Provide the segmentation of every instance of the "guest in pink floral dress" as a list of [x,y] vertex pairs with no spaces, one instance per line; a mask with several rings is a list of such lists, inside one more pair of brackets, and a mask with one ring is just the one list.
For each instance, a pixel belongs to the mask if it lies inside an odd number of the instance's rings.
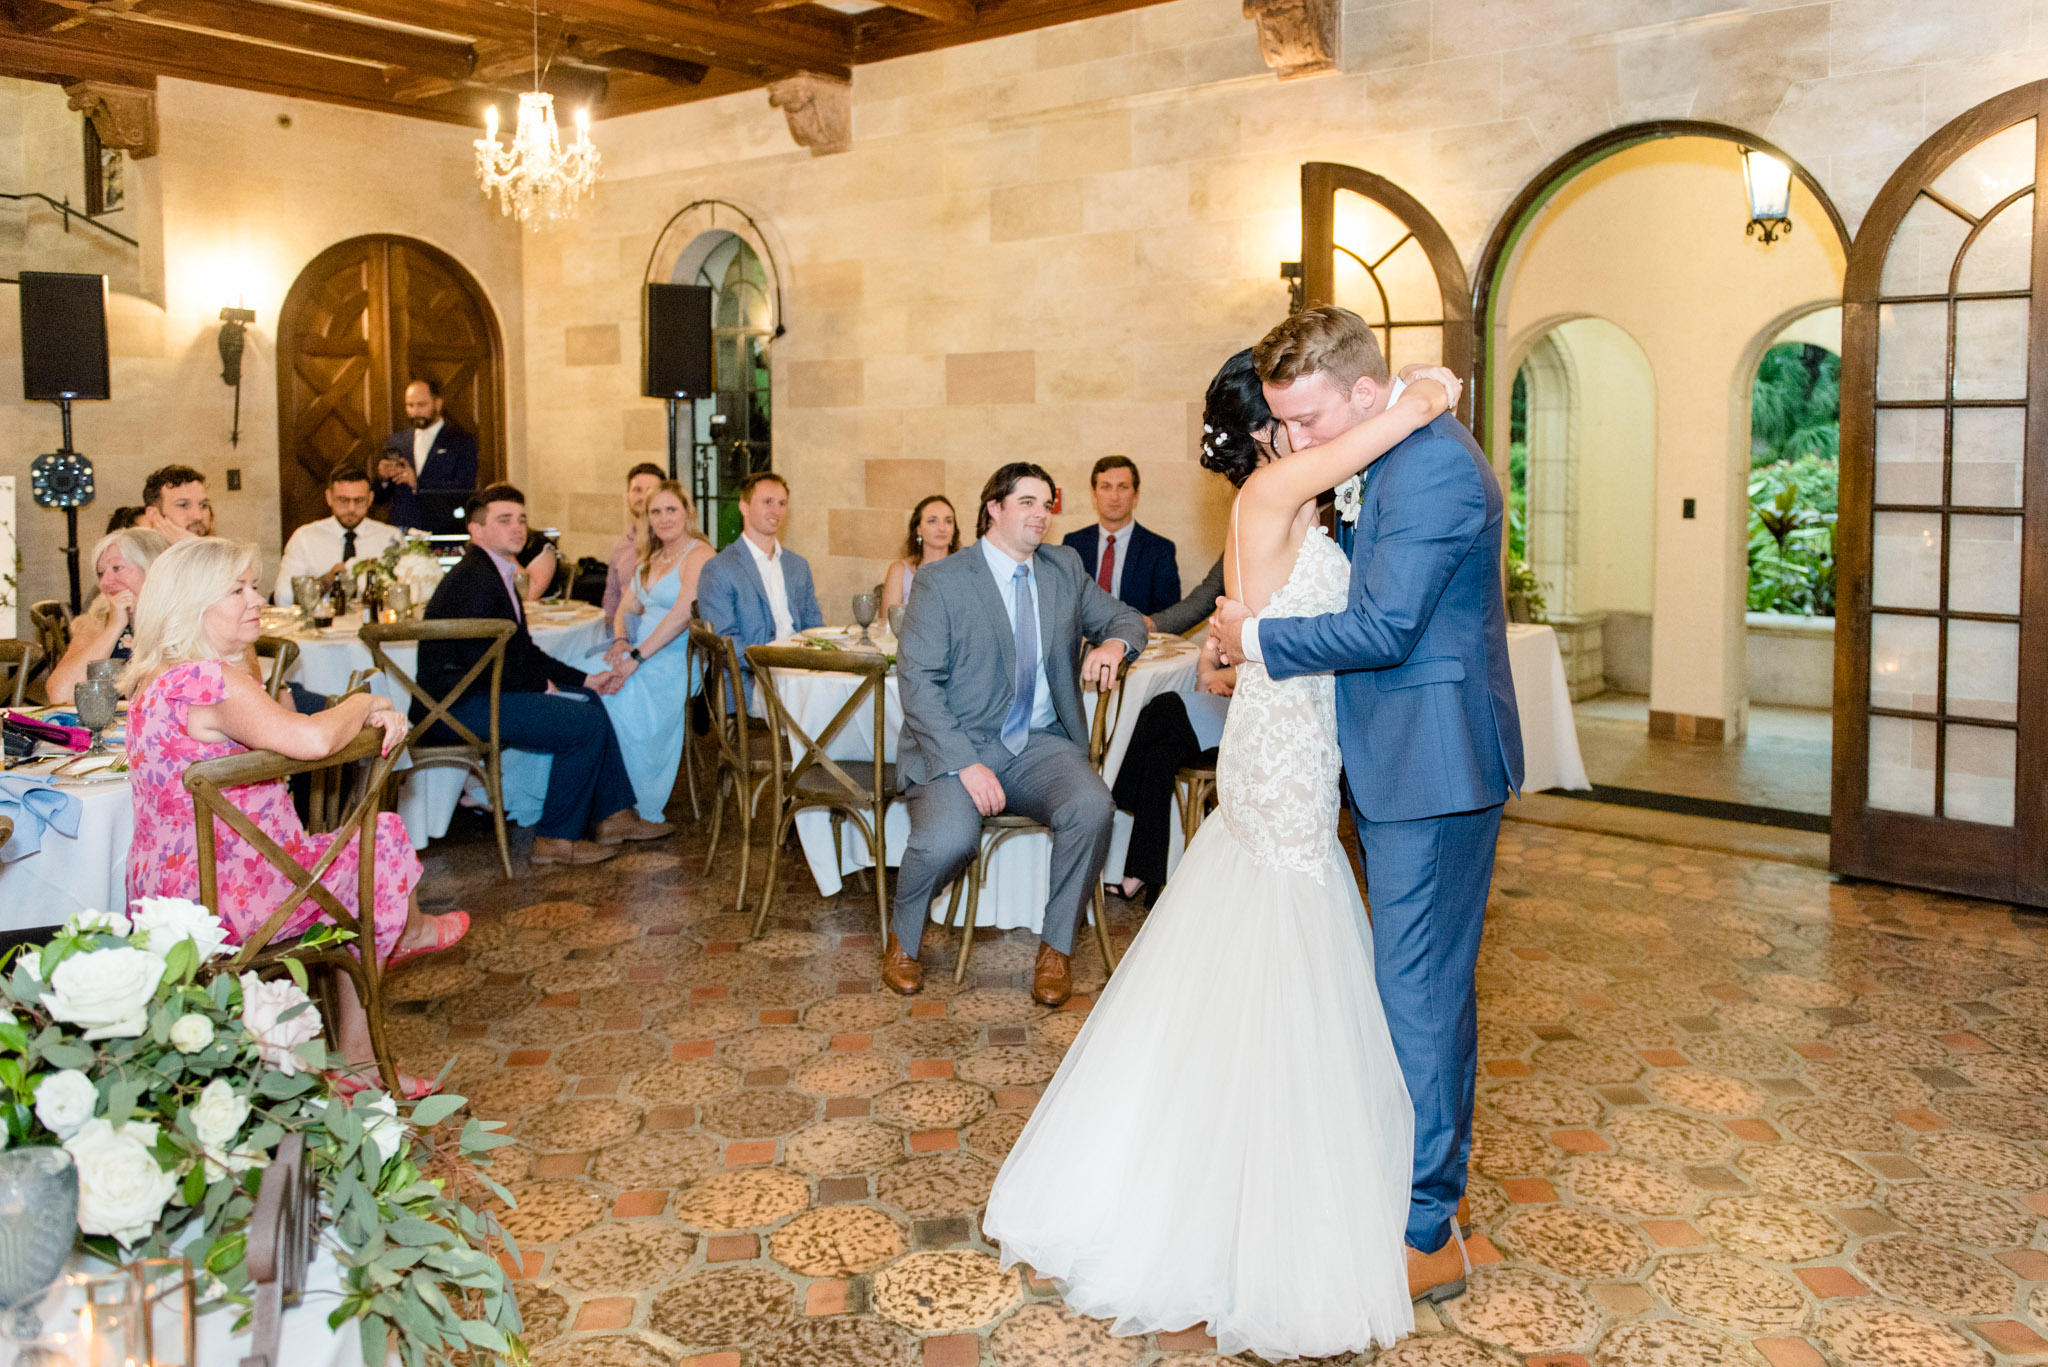
[[[213,538],[194,538],[172,545],[154,564],[136,603],[134,655],[121,684],[131,698],[127,744],[135,825],[127,869],[127,896],[200,897],[194,806],[181,780],[189,764],[261,748],[302,760],[324,759],[371,725],[384,731],[384,751],[403,740],[409,724],[384,698],[360,693],[323,712],[304,716],[271,699],[262,684],[234,665],[258,634],[264,597],[255,585],[256,547]],[[379,872],[371,918],[379,960],[450,947],[467,930],[467,913],[427,918],[417,912],[416,888],[422,871],[400,816],[380,814],[374,848]],[[291,880],[226,825],[216,822],[219,915],[239,942],[257,931],[291,891]],[[284,780],[229,789],[228,797],[303,867],[311,867],[337,836],[305,832]],[[339,1045],[354,1062],[371,1059],[367,1023],[345,978],[342,1017],[336,1024]],[[357,849],[348,848],[321,880],[344,906],[357,910]],[[297,935],[324,916],[308,901],[285,923],[281,936]]]

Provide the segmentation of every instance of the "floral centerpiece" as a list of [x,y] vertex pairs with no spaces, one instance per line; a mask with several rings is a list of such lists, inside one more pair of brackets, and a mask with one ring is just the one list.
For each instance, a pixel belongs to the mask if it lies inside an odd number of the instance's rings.
[[[359,1320],[364,1361],[382,1367],[393,1330],[406,1367],[451,1362],[525,1361],[518,1311],[494,1252],[519,1256],[512,1239],[480,1207],[486,1191],[509,1204],[508,1192],[482,1172],[489,1150],[512,1142],[487,1121],[451,1122],[464,1097],[431,1095],[406,1111],[376,1087],[343,1097],[326,1078],[345,1061],[326,1052],[303,964],[287,958],[288,978],[271,981],[219,971],[233,950],[221,921],[203,906],[179,899],[143,898],[130,917],[91,911],[72,917],[48,944],[19,952],[0,984],[0,1144],[60,1145],[74,1157],[79,1179],[78,1226],[83,1249],[112,1263],[141,1257],[186,1256],[200,1274],[206,1306],[249,1305],[248,1230],[263,1169],[288,1133],[301,1133],[321,1198],[324,1242],[341,1264],[343,1292],[329,1324]],[[300,943],[329,943],[344,933],[324,926]]]
[[413,602],[425,604],[442,578],[441,566],[429,543],[421,538],[394,541],[377,556],[363,558],[354,563],[353,572],[364,584],[374,581],[386,589],[395,583],[404,583]]

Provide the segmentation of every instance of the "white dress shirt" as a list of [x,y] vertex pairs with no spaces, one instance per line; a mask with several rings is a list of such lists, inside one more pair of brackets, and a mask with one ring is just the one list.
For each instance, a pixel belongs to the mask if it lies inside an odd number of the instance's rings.
[[444,425],[444,420],[438,419],[427,428],[415,429],[413,442],[414,470],[416,477],[423,476],[433,445]]
[[1114,597],[1121,599],[1120,586],[1125,573],[1132,536],[1136,526],[1135,520],[1127,522],[1119,531],[1111,532],[1098,524],[1098,558],[1091,570],[1098,583],[1100,579],[1101,556],[1112,542],[1115,546],[1115,560],[1112,568],[1111,581],[1106,590]]
[[779,542],[771,542],[772,550],[764,552],[753,538],[743,534],[742,538],[750,553],[761,578],[773,619],[775,640],[784,640],[794,635],[795,629],[782,566],[782,553]]
[[[292,579],[296,576],[323,576],[343,559],[342,551],[345,530],[334,516],[329,516],[298,528],[289,539],[283,552],[273,598],[281,606],[293,606]],[[366,517],[355,528],[355,560],[376,556],[403,537],[399,528]]]
[[[1057,720],[1057,713],[1047,683],[1042,604],[1034,570],[1024,579],[1032,597],[1035,620],[1039,623],[1040,640],[1034,684],[1034,702],[1029,724],[1032,730],[1048,729]],[[1019,563],[984,536],[978,544],[995,579],[1004,604],[1014,639],[1018,607],[1015,573]]]

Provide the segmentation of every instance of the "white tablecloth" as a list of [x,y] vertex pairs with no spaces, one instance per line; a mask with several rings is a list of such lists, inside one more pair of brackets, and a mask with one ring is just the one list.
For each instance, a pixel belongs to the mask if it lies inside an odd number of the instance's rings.
[[126,863],[133,832],[133,810],[129,784],[125,780],[65,787],[61,789],[79,799],[83,808],[76,837],[67,837],[52,828],[46,830],[41,850],[0,864],[0,930],[23,930],[55,926],[79,910],[120,910],[124,908]]
[[[302,651],[291,678],[314,692],[333,694],[343,691],[352,672],[371,667],[369,650],[355,636],[357,620],[351,615],[325,633],[291,633]],[[465,780],[461,770],[443,767],[404,777],[396,809],[403,819],[416,849],[446,834]],[[577,662],[602,651],[607,640],[601,609],[581,603],[562,608],[533,607],[528,625],[535,644],[562,661]],[[503,777],[509,818],[521,825],[537,825],[552,764],[549,756],[506,748],[503,758]],[[389,675],[380,675],[370,686],[401,710],[410,708],[412,697]],[[417,647],[397,644],[386,648],[395,665],[416,677]]]
[[[977,915],[978,924],[1002,928],[1039,927],[1048,890],[1050,839],[1041,833],[1012,838],[998,851]],[[1160,692],[1193,690],[1198,654],[1192,643],[1149,649],[1129,670],[1122,704],[1105,759],[1106,780],[1113,784],[1137,718],[1147,701]],[[806,859],[823,895],[837,894],[844,874],[872,865],[870,854],[860,836],[848,826],[836,859],[832,847],[832,817],[823,810],[801,813],[795,822]],[[786,707],[807,733],[816,736],[858,685],[850,676],[803,671],[776,671],[776,685]],[[871,760],[872,722],[852,720],[827,750],[834,759]],[[910,830],[907,805],[891,805],[885,829],[886,862],[898,865]],[[893,762],[902,716],[897,679],[893,671],[887,681],[885,704],[885,759]],[[1120,877],[1124,848],[1128,840],[1129,818],[1120,814],[1104,878]],[[1083,695],[1084,708],[1093,708],[1093,693]],[[935,915],[943,915],[945,901],[935,902]]]
[[1524,791],[1591,788],[1578,745],[1569,691],[1553,627],[1542,624],[1510,624],[1507,628],[1509,659],[1520,719],[1525,759]]

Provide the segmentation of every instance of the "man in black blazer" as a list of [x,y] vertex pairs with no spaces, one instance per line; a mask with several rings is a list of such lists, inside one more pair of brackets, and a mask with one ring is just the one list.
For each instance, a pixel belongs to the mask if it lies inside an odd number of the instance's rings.
[[1122,454],[1100,457],[1091,471],[1091,493],[1099,523],[1067,534],[1063,544],[1079,553],[1084,565],[1101,588],[1148,617],[1181,601],[1175,543],[1135,523],[1134,515],[1139,496],[1139,472],[1134,462]]
[[[500,618],[518,623],[505,651],[499,717],[500,745],[553,756],[546,798],[531,857],[534,864],[592,864],[611,858],[622,841],[659,839],[672,833],[672,825],[644,821],[634,812],[635,796],[611,722],[597,694],[616,690],[618,680],[609,672],[587,675],[536,647],[528,631],[513,580],[518,568],[514,555],[527,538],[524,496],[510,485],[494,485],[480,492],[468,510],[469,550],[438,586],[425,612],[428,619]],[[481,639],[421,642],[417,678],[426,691],[439,698],[452,690],[487,647]],[[449,711],[466,726],[484,735],[489,725],[488,676],[484,673]],[[426,711],[416,700],[411,711],[416,722]]]
[[408,384],[404,397],[408,426],[388,436],[379,459],[374,490],[377,501],[388,504],[387,521],[401,528],[415,528],[439,535],[462,532],[464,523],[458,511],[476,487],[478,456],[477,437],[445,419],[438,382],[421,379]]

